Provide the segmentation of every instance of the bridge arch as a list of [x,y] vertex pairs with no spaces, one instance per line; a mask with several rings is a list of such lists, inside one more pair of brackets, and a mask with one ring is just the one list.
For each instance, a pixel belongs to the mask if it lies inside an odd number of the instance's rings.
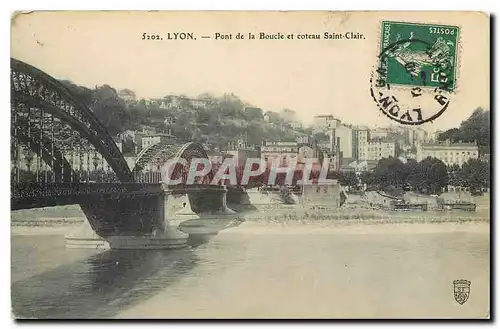
[[[219,186],[215,186],[213,190],[209,189],[200,189],[197,184],[210,185],[215,175],[213,169],[209,173],[203,177],[198,177],[194,184],[186,184],[186,179],[188,174],[192,159],[199,158],[210,159],[202,145],[194,142],[173,144],[171,140],[165,142],[156,144],[143,149],[139,154],[133,171],[136,175],[149,164],[153,165],[158,170],[166,164],[169,160],[177,162],[177,160],[182,159],[186,160],[186,165],[177,164],[171,174],[172,179],[182,178],[183,184],[169,186],[169,190],[174,194],[186,194],[189,200],[191,210],[197,213],[207,211],[212,211],[215,209],[222,209],[224,204],[223,200],[225,197],[220,192],[225,190]],[[162,181],[166,181],[166,177],[162,177]]]
[[[11,93],[12,143],[22,144],[40,157],[47,164],[51,164],[52,170],[57,174],[59,170],[72,173],[76,168],[72,168],[65,155],[73,151],[69,143],[88,147],[99,153],[121,182],[133,182],[133,175],[115,142],[104,127],[90,109],[82,102],[63,84],[44,72],[24,62],[11,58]],[[16,147],[12,150],[16,154]]]
[[[168,141],[155,144],[143,149],[138,155],[133,171],[134,174],[138,173],[148,165],[152,165],[156,170],[160,170],[169,160],[175,161],[181,159],[186,160],[186,166],[177,166],[175,172],[171,175],[187,175],[191,160],[197,158],[210,159],[202,145],[198,143],[192,142],[181,144],[172,140]],[[205,182],[210,182],[213,177],[213,172],[211,171],[205,178]]]

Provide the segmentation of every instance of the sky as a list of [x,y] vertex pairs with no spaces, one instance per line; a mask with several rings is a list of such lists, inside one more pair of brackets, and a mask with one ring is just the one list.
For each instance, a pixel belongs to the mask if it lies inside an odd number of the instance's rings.
[[[206,92],[215,94],[234,93],[246,102],[266,110],[279,111],[285,107],[294,110],[300,120],[310,123],[314,115],[331,114],[347,123],[374,126],[387,126],[395,123],[380,112],[370,96],[369,77],[377,60],[380,38],[380,21],[385,20],[449,24],[461,27],[458,86],[447,111],[438,120],[421,126],[428,131],[458,127],[478,106],[489,110],[489,18],[482,13],[380,12],[335,13],[331,12],[281,12],[259,13],[244,12],[222,13],[183,12],[177,13],[143,12],[36,12],[13,17],[12,24],[11,56],[35,66],[58,79],[67,79],[77,84],[93,88],[97,85],[108,84],[117,89],[128,88],[134,91],[139,98],[155,98],[170,94],[182,94],[193,96]],[[363,33],[364,40],[297,40],[297,34],[321,34],[325,32],[346,33]],[[256,34],[295,33],[295,40],[248,40],[248,32]],[[168,32],[192,32],[197,40],[166,40]],[[164,40],[142,40],[143,32],[162,36]],[[214,40],[215,33],[232,34],[232,40]],[[246,37],[242,41],[234,38],[239,31]],[[211,36],[209,40],[200,37]]]

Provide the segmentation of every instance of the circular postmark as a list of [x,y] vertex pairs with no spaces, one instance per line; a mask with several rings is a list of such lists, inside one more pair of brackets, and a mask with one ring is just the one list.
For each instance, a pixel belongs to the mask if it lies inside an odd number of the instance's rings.
[[420,125],[434,120],[443,114],[449,106],[453,89],[452,80],[449,78],[453,69],[453,64],[438,42],[432,45],[424,41],[413,39],[395,41],[385,47],[378,57],[379,63],[372,73],[370,79],[370,93],[379,110],[391,119],[404,125]]

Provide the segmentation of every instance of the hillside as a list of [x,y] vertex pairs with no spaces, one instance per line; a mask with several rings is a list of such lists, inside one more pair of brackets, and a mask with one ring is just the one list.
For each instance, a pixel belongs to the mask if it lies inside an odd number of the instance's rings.
[[82,101],[89,106],[112,135],[116,135],[127,130],[153,129],[158,132],[164,132],[169,131],[181,140],[201,142],[215,148],[226,148],[229,142],[235,143],[239,140],[246,140],[249,145],[258,145],[264,140],[282,140],[293,139],[297,136],[306,134],[311,132],[301,129],[292,129],[287,121],[277,113],[268,112],[268,121],[264,120],[265,112],[261,109],[245,103],[238,97],[232,94],[227,94],[217,97],[207,94],[200,95],[196,98],[196,102],[182,95],[174,99],[169,95],[161,99],[149,100],[142,99],[125,101],[119,97],[115,89],[107,85],[99,86],[92,90],[87,88],[75,85],[68,81],[61,81]]

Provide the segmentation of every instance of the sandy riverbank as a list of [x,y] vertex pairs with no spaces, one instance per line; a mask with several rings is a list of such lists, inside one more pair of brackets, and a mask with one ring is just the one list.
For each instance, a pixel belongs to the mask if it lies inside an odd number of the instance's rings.
[[238,226],[222,231],[218,234],[420,234],[443,233],[461,232],[474,233],[481,233],[488,234],[490,229],[489,222],[483,221],[457,222],[423,223],[391,223],[368,221],[359,222],[347,221],[325,221],[321,223],[304,223],[293,221],[284,223],[254,222],[248,221]]
[[71,224],[69,225],[42,226],[35,227],[37,226],[11,226],[11,236],[32,235],[61,235],[63,236],[70,233],[82,224]]
[[[218,234],[394,234],[418,234],[452,232],[489,233],[490,228],[489,221],[481,220],[457,221],[414,222],[408,221],[405,222],[377,220],[343,220],[303,221],[291,220],[279,222],[274,222],[262,220],[248,220],[235,227],[222,230]],[[28,226],[15,226],[11,227],[11,235],[66,235],[79,228],[81,224],[73,224],[69,225],[41,226],[40,227]]]

